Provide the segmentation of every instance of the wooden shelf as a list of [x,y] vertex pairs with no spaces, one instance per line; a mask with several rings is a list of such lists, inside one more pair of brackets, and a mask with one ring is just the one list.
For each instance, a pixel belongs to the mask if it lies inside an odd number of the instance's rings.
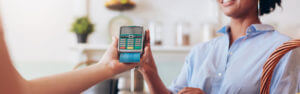
[[[179,46],[181,47],[175,46],[152,46],[152,49],[151,50],[155,52],[188,52],[192,49],[191,48],[190,46]],[[92,50],[100,51],[104,51],[110,46],[108,45],[104,45],[88,44],[77,44],[73,46],[70,48],[77,50],[89,51]]]

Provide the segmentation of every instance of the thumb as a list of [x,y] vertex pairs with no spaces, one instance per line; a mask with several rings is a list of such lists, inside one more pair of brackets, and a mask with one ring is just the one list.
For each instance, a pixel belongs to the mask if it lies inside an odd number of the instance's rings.
[[144,52],[143,57],[146,57],[152,54],[150,47],[151,46],[147,46],[144,48]]
[[108,48],[106,52],[110,54],[113,53],[115,53],[117,51],[118,47],[118,38],[116,37],[112,37],[112,42]]
[[118,39],[119,41],[118,37],[114,36],[113,39],[112,46],[117,48],[118,46]]
[[145,43],[145,45],[150,45],[150,31],[148,30],[146,30]]

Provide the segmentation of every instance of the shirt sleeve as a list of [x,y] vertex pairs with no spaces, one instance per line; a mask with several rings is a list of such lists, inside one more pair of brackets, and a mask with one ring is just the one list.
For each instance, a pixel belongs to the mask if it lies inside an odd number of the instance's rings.
[[270,94],[295,94],[300,91],[299,90],[300,68],[300,58],[299,60],[300,54],[300,48],[296,48],[298,49],[295,49],[286,54],[280,61],[276,67],[271,81],[271,87]]
[[179,91],[185,87],[188,87],[188,81],[187,83],[188,79],[189,69],[189,63],[190,65],[188,58],[186,58],[185,63],[182,69],[181,70],[181,71],[178,77],[174,80],[173,81],[170,87],[169,86],[169,90],[174,94],[177,94]]
[[191,81],[188,79],[192,78],[189,76],[191,76],[193,68],[192,65],[193,67],[193,61],[192,57],[196,51],[196,49],[197,47],[201,48],[198,46],[202,46],[200,45],[197,46],[195,47],[190,51],[189,55],[185,58],[185,61],[180,73],[178,77],[174,80],[173,81],[171,85],[169,87],[169,91],[170,91],[174,94],[176,94],[182,89],[186,87],[188,87],[188,83],[190,83],[187,81]]

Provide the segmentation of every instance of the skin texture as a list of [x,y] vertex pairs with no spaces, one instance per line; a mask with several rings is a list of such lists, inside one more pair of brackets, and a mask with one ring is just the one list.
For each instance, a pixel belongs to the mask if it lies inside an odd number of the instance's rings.
[[178,94],[205,94],[204,91],[203,92],[200,88],[196,88],[187,87],[183,88],[180,92],[179,90]]
[[[218,0],[218,4],[221,6],[221,10],[223,11],[225,15],[229,16],[231,19],[229,26],[231,32],[230,33],[230,45],[236,40],[241,37],[246,35],[246,31],[248,27],[252,24],[259,24],[261,23],[259,19],[257,11],[257,7],[258,1],[256,0],[233,0],[232,4],[228,5],[224,5],[223,0]],[[166,87],[161,80],[158,74],[156,67],[155,62],[152,56],[152,54],[153,53],[145,51],[147,52],[144,54],[149,54],[143,59],[147,59],[141,63],[144,63],[140,70],[144,77],[148,85],[151,94],[167,94],[171,93]],[[204,92],[199,88],[186,87],[179,91],[179,94],[204,94]],[[151,51],[150,49],[147,51]]]
[[118,59],[118,52],[117,47],[118,39],[115,37],[113,42],[109,48],[105,53],[104,57],[96,64],[85,68],[68,72],[50,76],[40,78],[32,80],[26,80],[23,78],[21,76],[14,67],[11,60],[5,43],[2,25],[0,20],[0,84],[0,94],[78,94],[88,88],[94,85],[115,75],[133,68],[137,66],[137,63],[128,64],[120,63]]

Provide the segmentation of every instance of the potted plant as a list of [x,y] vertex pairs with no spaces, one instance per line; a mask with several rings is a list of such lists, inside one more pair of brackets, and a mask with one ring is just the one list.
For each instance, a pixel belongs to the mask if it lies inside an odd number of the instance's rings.
[[92,33],[94,30],[94,24],[92,24],[87,16],[82,17],[78,18],[77,18],[75,22],[72,25],[71,32],[77,33],[76,34],[78,43],[86,43],[87,41],[88,34]]

